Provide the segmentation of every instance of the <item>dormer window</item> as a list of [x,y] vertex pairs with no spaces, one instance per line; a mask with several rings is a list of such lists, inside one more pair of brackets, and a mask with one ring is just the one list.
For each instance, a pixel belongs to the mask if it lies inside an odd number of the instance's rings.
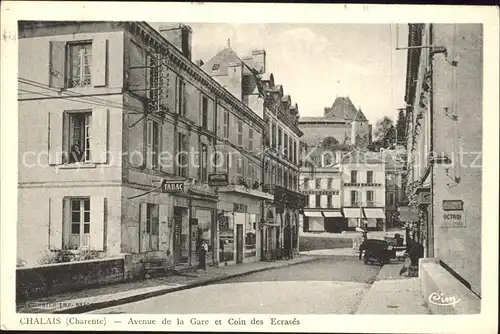
[[219,69],[220,65],[218,64],[214,64],[212,68],[212,71],[217,71]]

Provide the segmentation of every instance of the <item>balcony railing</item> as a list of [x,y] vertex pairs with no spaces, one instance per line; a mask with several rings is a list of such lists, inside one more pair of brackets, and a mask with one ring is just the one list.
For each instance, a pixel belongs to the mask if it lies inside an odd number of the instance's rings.
[[382,186],[382,184],[380,183],[344,183],[344,186],[354,186],[358,187],[365,186]]

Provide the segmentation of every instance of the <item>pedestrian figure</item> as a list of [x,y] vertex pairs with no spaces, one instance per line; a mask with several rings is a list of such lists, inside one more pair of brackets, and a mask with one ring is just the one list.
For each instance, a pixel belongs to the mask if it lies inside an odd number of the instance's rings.
[[69,159],[69,162],[72,163],[82,162],[83,160],[83,153],[81,150],[79,145],[78,144],[74,144],[73,146],[72,144],[72,148]]
[[199,269],[202,269],[206,271],[206,255],[208,251],[208,246],[206,242],[202,240],[202,244],[201,244],[199,256],[200,256],[199,261]]

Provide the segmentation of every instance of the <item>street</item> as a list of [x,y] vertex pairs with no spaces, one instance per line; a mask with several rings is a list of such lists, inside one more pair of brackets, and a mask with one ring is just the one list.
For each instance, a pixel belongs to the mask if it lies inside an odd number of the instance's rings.
[[357,257],[349,256],[329,256],[322,257],[315,261],[292,266],[264,271],[223,281],[210,285],[176,292],[136,302],[94,311],[90,313],[108,314],[127,313],[150,314],[242,313],[309,314],[354,314],[363,296],[370,287],[381,267],[377,265],[366,266]]

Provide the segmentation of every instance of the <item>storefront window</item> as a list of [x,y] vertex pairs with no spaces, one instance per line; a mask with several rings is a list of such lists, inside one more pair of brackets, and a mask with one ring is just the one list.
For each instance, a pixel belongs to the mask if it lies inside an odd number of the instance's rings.
[[234,222],[233,218],[232,213],[226,211],[223,215],[219,214],[219,244],[219,260],[221,263],[234,260],[235,243],[234,236]]
[[253,214],[248,214],[247,217],[246,227],[245,246],[245,256],[246,258],[256,256],[256,237],[257,219],[257,215]]
[[[213,249],[212,236],[212,213],[210,210],[196,209],[196,218],[198,219],[197,232],[198,239],[196,245],[196,249],[199,250],[202,242],[204,241],[208,246],[208,252],[211,253]],[[211,258],[211,254],[210,257],[207,253],[207,260]]]

